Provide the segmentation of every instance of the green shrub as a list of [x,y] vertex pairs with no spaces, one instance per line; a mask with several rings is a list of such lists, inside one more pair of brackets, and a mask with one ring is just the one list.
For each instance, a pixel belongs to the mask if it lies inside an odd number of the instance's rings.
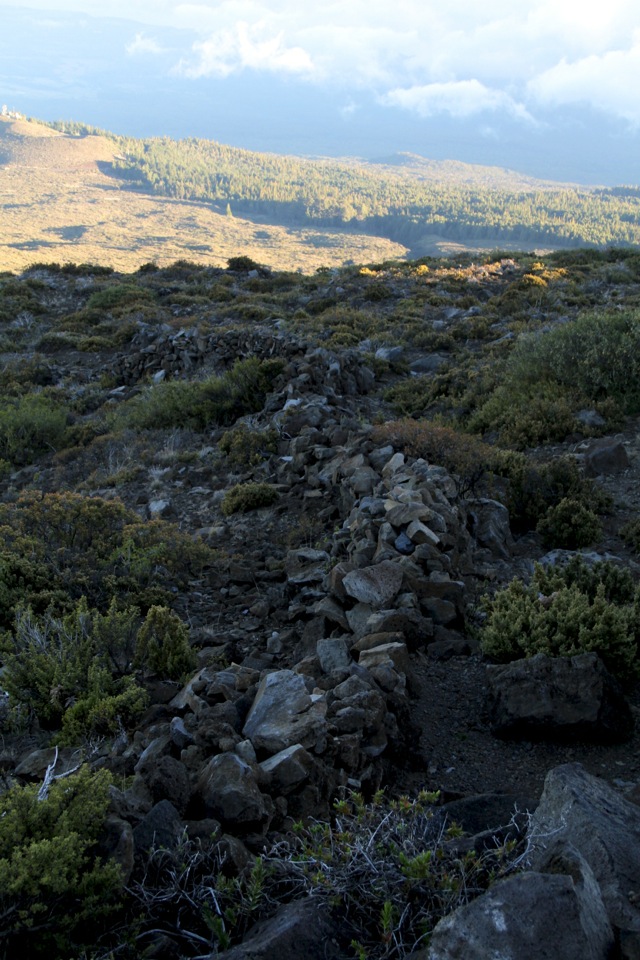
[[18,612],[13,632],[6,637],[3,646],[3,685],[9,694],[11,707],[36,719],[46,729],[62,729],[62,742],[74,743],[91,736],[112,736],[132,722],[147,706],[147,696],[129,673],[133,649],[133,640],[139,621],[139,612],[135,607],[119,612],[114,602],[105,616],[90,608],[83,598],[68,615],[56,618],[50,611],[37,618],[30,609]]
[[590,480],[583,477],[575,460],[570,457],[557,457],[545,463],[538,463],[520,453],[509,451],[497,451],[498,461],[495,472],[509,480],[506,503],[509,510],[510,522],[514,532],[524,532],[536,528],[552,508],[556,507],[563,499],[569,498],[597,512],[604,512],[609,504],[607,496]]
[[277,446],[277,433],[274,429],[266,430],[253,430],[243,423],[241,423],[232,429],[225,432],[218,442],[219,449],[225,453],[230,464],[234,466],[247,468],[259,464],[262,460],[276,452]]
[[594,512],[577,499],[571,498],[563,498],[558,504],[550,508],[538,524],[537,529],[541,535],[546,546],[573,550],[588,546],[598,539],[602,532],[602,526],[600,520]]
[[31,606],[36,614],[41,614],[52,604],[55,613],[66,612],[84,595],[90,607],[106,610],[115,596],[122,608],[132,603],[146,611],[150,605],[166,602],[175,587],[185,586],[190,578],[201,572],[205,563],[214,561],[214,554],[204,545],[163,520],[145,521],[118,501],[67,493],[44,494],[28,491],[14,503],[0,504],[0,627],[11,627],[16,608]]
[[14,402],[0,406],[0,456],[19,466],[32,462],[45,453],[55,451],[65,444],[67,436],[67,413],[49,398],[36,394],[22,397]]
[[0,952],[3,957],[64,957],[79,956],[84,946],[92,948],[110,912],[116,907],[122,884],[121,868],[113,861],[102,862],[97,855],[97,846],[104,824],[109,803],[110,776],[105,770],[94,773],[84,766],[76,773],[51,783],[45,795],[36,785],[14,786],[0,797]]
[[86,306],[86,310],[112,310],[128,306],[140,302],[148,302],[154,299],[154,293],[146,287],[141,287],[134,283],[118,283],[96,291],[89,297]]
[[179,680],[195,669],[197,662],[195,651],[190,647],[188,630],[185,624],[166,607],[154,606],[149,609],[146,618],[137,635],[134,664],[145,671],[157,675],[163,679]]
[[224,496],[221,503],[221,509],[225,517],[237,512],[246,512],[272,505],[278,498],[278,493],[275,487],[267,483],[260,483],[248,482],[233,486]]
[[240,272],[249,272],[253,270],[261,271],[260,265],[246,255],[240,255],[238,256],[232,257],[227,260],[227,268],[230,270]]
[[[587,592],[582,590],[578,581],[563,577],[559,571],[553,580],[537,565],[532,583],[528,586],[516,578],[487,604],[488,614],[481,636],[481,648],[486,655],[504,662],[543,653],[548,655],[569,657],[588,652],[596,652],[611,671],[624,679],[638,675],[637,599],[632,603],[609,602],[605,583],[601,582]],[[541,589],[555,587],[547,594]]]
[[164,428],[183,426],[202,431],[213,424],[230,424],[241,416],[261,410],[267,394],[284,367],[281,360],[261,361],[253,357],[235,363],[232,369],[219,376],[214,376],[202,381],[172,381],[151,387],[129,406],[124,415],[130,424],[142,428]]

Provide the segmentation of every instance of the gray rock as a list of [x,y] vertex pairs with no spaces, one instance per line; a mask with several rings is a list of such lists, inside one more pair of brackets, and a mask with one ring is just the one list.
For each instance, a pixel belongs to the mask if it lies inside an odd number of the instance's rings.
[[195,790],[201,799],[206,816],[216,818],[229,826],[238,827],[255,827],[264,825],[269,818],[271,808],[258,786],[251,767],[235,754],[225,753],[212,758],[202,770]]
[[640,807],[627,801],[609,785],[586,772],[580,764],[567,764],[554,768],[547,776],[542,796],[532,820],[531,834],[535,847],[532,863],[533,869],[543,869],[548,855],[546,847],[554,841],[563,840],[579,851],[591,868],[599,884],[610,921],[616,928],[640,934],[640,903],[636,894],[640,889]]
[[487,701],[490,726],[495,735],[506,738],[547,739],[584,739],[599,742],[621,741],[628,737],[633,729],[633,716],[619,686],[594,652],[573,657],[552,658],[543,654],[504,665],[486,667],[489,686]]
[[149,757],[146,762],[137,764],[136,770],[142,777],[150,791],[155,803],[165,799],[171,800],[180,814],[184,814],[191,796],[191,786],[186,767],[182,762],[170,756]]
[[299,744],[295,744],[262,762],[259,766],[262,772],[267,778],[271,791],[283,795],[287,795],[308,780],[314,765],[314,761],[310,754]]
[[252,706],[247,717],[242,734],[251,740],[257,750],[263,750],[273,754],[295,744],[300,744],[308,748],[322,749],[322,742],[326,734],[326,701],[323,695],[308,693],[304,678],[290,670],[283,670],[267,674],[260,683]]
[[249,933],[242,944],[222,954],[216,952],[210,955],[209,960],[286,960],[343,960],[347,955],[346,944],[343,950],[338,942],[339,930],[332,918],[329,906],[317,898],[309,898],[289,903],[279,909],[274,917],[256,925]]
[[510,557],[513,546],[513,540],[509,525],[509,516],[507,508],[497,501],[485,498],[480,498],[467,501],[468,514],[471,526],[471,533],[481,547],[485,547],[498,556],[505,558]]
[[177,810],[169,800],[164,799],[155,805],[139,824],[133,830],[134,845],[136,853],[146,853],[153,847],[162,847],[170,849],[176,846],[183,831],[184,825]]
[[344,577],[343,584],[348,595],[363,603],[369,604],[375,608],[385,607],[399,592],[402,586],[403,574],[402,567],[391,561],[384,561],[379,564],[350,572]]
[[591,477],[615,474],[626,470],[629,465],[629,459],[625,447],[621,440],[614,438],[604,438],[593,442],[584,455],[584,465],[586,476]]
[[576,857],[571,876],[564,874],[523,873],[495,883],[487,892],[443,919],[435,927],[428,951],[417,953],[427,960],[561,960],[609,960],[613,946],[613,935],[593,873],[582,859]]
[[325,673],[331,673],[335,671],[348,671],[351,661],[346,641],[342,638],[328,638],[317,641],[317,653],[321,666]]

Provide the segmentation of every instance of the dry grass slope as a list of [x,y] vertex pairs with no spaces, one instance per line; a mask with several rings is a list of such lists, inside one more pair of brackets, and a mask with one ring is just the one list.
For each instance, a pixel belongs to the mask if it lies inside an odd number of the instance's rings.
[[257,223],[220,214],[205,204],[154,197],[132,192],[110,173],[115,145],[101,136],[71,137],[29,121],[0,120],[0,208],[2,212],[2,230],[0,234],[0,270],[20,271],[36,262],[96,262],[129,272],[150,261],[163,267],[181,258],[200,264],[224,266],[228,258],[242,253],[269,267],[313,272],[317,267],[342,265],[345,261],[368,262],[405,257],[407,248],[388,240],[344,231],[290,228]]

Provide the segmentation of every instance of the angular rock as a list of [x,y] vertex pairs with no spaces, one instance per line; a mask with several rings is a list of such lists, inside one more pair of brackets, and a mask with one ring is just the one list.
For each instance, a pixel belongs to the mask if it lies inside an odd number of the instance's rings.
[[508,509],[502,504],[497,501],[485,498],[480,498],[467,501],[468,514],[472,535],[480,546],[488,549],[499,557],[510,558],[513,546],[513,540],[510,529]]
[[410,670],[410,662],[408,650],[406,644],[394,642],[376,646],[361,652],[359,658],[359,663],[368,669],[378,665],[386,660],[390,660],[397,671],[408,674]]
[[351,659],[345,638],[328,638],[317,641],[317,653],[321,666],[325,673],[331,673],[335,671],[347,671],[351,663]]
[[271,809],[266,797],[262,794],[257,784],[252,768],[235,754],[225,753],[212,758],[202,771],[197,784],[196,791],[200,797],[207,817],[214,817],[229,826],[240,827],[254,827],[264,824],[267,820]]
[[313,758],[300,744],[296,744],[261,762],[259,766],[269,783],[271,791],[281,795],[286,795],[309,779],[314,763]]
[[604,782],[586,772],[580,764],[566,764],[552,769],[547,776],[541,799],[532,819],[531,835],[535,845],[532,865],[534,869],[543,869],[548,855],[546,845],[559,840],[566,841],[585,858],[599,884],[610,921],[618,929],[640,934],[640,903],[637,894],[640,889],[640,807],[624,799],[621,794]]
[[436,925],[428,950],[418,952],[427,960],[550,960],[610,960],[614,939],[598,886],[590,869],[583,860],[576,858],[572,876],[545,874],[533,872],[519,874],[496,883],[484,894],[447,916]]
[[601,475],[609,475],[618,473],[627,469],[629,465],[629,460],[626,449],[621,440],[614,438],[603,438],[593,442],[584,456],[584,464],[585,472],[588,477],[595,477]]
[[146,762],[137,764],[136,770],[142,777],[150,791],[155,803],[165,799],[171,801],[181,815],[185,813],[191,794],[191,786],[186,767],[182,762],[170,756],[151,757]]
[[146,853],[153,847],[162,847],[170,849],[176,846],[184,829],[184,824],[177,810],[169,800],[164,799],[155,805],[139,824],[133,829],[133,837],[136,853]]
[[249,933],[242,944],[221,954],[217,952],[210,955],[209,960],[285,960],[342,960],[348,955],[348,936],[340,943],[340,929],[332,918],[330,908],[318,898],[308,898],[289,903],[279,909],[274,917],[256,925]]
[[614,742],[623,740],[629,736],[633,728],[632,714],[619,686],[594,652],[571,657],[552,658],[543,654],[504,665],[486,667],[489,686],[487,701],[490,727],[495,735],[506,738],[543,739],[579,739],[600,742]]
[[344,577],[343,584],[347,594],[360,602],[369,604],[375,608],[382,608],[393,599],[399,592],[402,586],[403,574],[402,568],[397,564],[391,561],[384,561],[379,564],[350,572]]
[[326,700],[319,694],[309,695],[303,676],[288,670],[283,670],[267,674],[261,682],[243,728],[243,735],[251,740],[257,750],[263,750],[273,754],[295,744],[322,750],[322,743],[326,734]]

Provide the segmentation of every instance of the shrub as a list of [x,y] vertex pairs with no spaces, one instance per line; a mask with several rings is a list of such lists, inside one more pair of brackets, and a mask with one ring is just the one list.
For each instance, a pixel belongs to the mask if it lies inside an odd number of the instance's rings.
[[43,494],[28,491],[14,503],[0,505],[0,627],[11,627],[16,608],[31,606],[35,614],[42,614],[51,604],[55,613],[66,612],[84,595],[90,607],[106,610],[115,596],[123,606],[134,604],[144,610],[153,604],[166,602],[173,588],[186,585],[188,579],[201,571],[205,563],[214,559],[213,553],[201,542],[196,541],[163,520],[145,521],[119,501],[68,493]]
[[499,452],[474,437],[449,427],[409,418],[390,422],[374,428],[371,439],[379,443],[391,443],[411,456],[423,458],[430,462],[444,467],[457,477],[458,490],[462,496],[474,490],[479,481],[490,471],[495,469],[499,462]]
[[154,293],[147,288],[139,286],[134,283],[120,283],[105,287],[91,294],[86,305],[86,310],[111,310],[124,307],[139,302],[148,302],[154,299]]
[[97,845],[106,818],[109,801],[110,777],[106,771],[93,772],[84,767],[68,777],[54,780],[46,792],[34,785],[11,787],[0,799],[0,953],[6,957],[56,957],[79,956],[82,946],[93,946],[105,917],[115,908],[122,885],[121,870],[114,861],[102,862],[97,855]]
[[83,598],[70,614],[57,618],[49,612],[38,618],[29,609],[18,612],[13,633],[5,639],[3,685],[9,694],[12,707],[35,717],[47,729],[63,729],[62,741],[75,744],[84,737],[114,735],[138,716],[146,706],[147,698],[144,692],[127,673],[131,662],[133,640],[140,613],[134,608],[119,612],[114,602],[106,615],[90,609]]
[[[549,655],[570,657],[587,652],[597,652],[610,671],[622,678],[636,676],[638,671],[637,599],[633,604],[612,602],[607,599],[605,582],[591,583],[589,592],[582,589],[578,580],[565,579],[559,571],[553,580],[537,565],[532,582],[528,587],[520,579],[514,579],[487,604],[488,614],[481,636],[482,651],[487,655],[504,662],[541,653]],[[549,594],[544,593],[542,587],[555,587]]]
[[221,503],[221,509],[225,517],[237,512],[246,512],[272,505],[278,498],[278,493],[275,487],[267,483],[259,483],[249,482],[236,485],[226,492]]
[[0,406],[0,456],[17,465],[23,465],[32,462],[44,453],[54,451],[65,444],[67,436],[67,413],[49,399],[37,394],[25,396],[12,403]]
[[564,499],[569,498],[598,512],[606,510],[609,499],[592,481],[583,477],[575,460],[570,457],[557,457],[545,463],[536,463],[520,453],[509,451],[497,451],[498,461],[496,472],[508,480],[506,503],[509,510],[511,524],[514,531],[521,532],[535,529],[548,513]]
[[276,846],[263,852],[241,876],[229,877],[215,844],[203,849],[186,840],[176,850],[153,850],[145,885],[133,885],[133,895],[143,908],[150,929],[182,937],[181,955],[190,955],[190,948],[214,956],[242,940],[247,930],[257,922],[273,914],[279,903],[310,896],[337,907],[344,917],[344,928],[351,931],[353,956],[375,960],[400,960],[424,945],[439,919],[485,891],[495,879],[517,870],[520,851],[515,824],[512,839],[487,845],[483,852],[462,852],[457,842],[462,830],[453,822],[448,823],[433,808],[439,796],[422,791],[414,801],[402,796],[398,801],[385,802],[380,791],[369,804],[358,793],[335,803],[332,822],[294,823],[292,832],[280,837]]
[[230,270],[240,272],[249,272],[253,270],[261,271],[260,265],[248,256],[242,255],[232,257],[227,260],[227,268]]
[[219,449],[225,453],[230,464],[234,466],[247,468],[259,464],[262,460],[275,453],[277,448],[277,432],[272,429],[264,431],[251,429],[245,423],[241,423],[232,429],[225,432],[218,442]]
[[179,425],[201,431],[214,424],[230,424],[241,416],[261,410],[267,394],[284,367],[281,360],[261,361],[253,357],[235,363],[232,369],[219,376],[214,376],[202,381],[172,381],[151,387],[128,407],[125,415],[130,424],[143,428],[167,428]]
[[563,498],[558,504],[550,508],[538,524],[537,529],[541,535],[546,546],[573,550],[588,546],[598,539],[602,532],[602,526],[598,517],[593,511],[578,500],[573,498]]
[[149,609],[146,618],[137,635],[134,664],[145,671],[155,674],[164,679],[180,680],[197,666],[195,651],[190,647],[188,630],[185,624],[166,607],[154,606]]

